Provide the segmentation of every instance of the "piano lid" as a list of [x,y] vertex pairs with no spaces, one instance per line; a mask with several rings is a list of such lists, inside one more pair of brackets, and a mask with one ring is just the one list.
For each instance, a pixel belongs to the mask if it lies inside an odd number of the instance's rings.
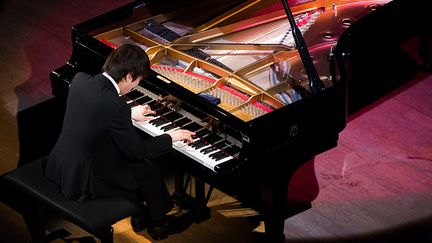
[[[249,0],[207,21],[209,14],[217,9],[210,9],[197,5],[193,8],[179,9],[173,12],[142,19],[128,25],[95,35],[97,39],[114,48],[125,43],[133,43],[142,47],[150,57],[153,69],[161,81],[169,83],[173,82],[237,118],[246,122],[256,119],[304,98],[310,94],[308,79],[294,41],[290,25],[283,7],[282,2],[273,0]],[[372,5],[376,7],[377,3],[385,3],[389,1],[351,1],[302,0],[298,1],[290,1],[291,11],[308,47],[319,75],[324,82],[325,88],[329,89],[338,84],[338,78],[331,76],[328,59],[331,48],[336,45],[338,39],[342,32],[357,19],[373,10]],[[199,10],[201,14],[194,14]],[[189,18],[193,13],[194,18]]]

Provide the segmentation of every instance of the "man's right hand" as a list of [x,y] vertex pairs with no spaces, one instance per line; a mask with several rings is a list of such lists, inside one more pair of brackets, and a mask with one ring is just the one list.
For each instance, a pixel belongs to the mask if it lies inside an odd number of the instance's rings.
[[189,143],[193,141],[192,135],[193,137],[195,134],[196,133],[188,130],[182,129],[177,129],[179,130],[175,130],[167,133],[171,136],[172,140],[172,142],[182,141],[183,140],[187,143]]

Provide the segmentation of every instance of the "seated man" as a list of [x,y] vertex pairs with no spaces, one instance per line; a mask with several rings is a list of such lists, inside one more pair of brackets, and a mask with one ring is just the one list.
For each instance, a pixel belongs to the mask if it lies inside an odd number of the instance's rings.
[[61,133],[48,159],[45,172],[46,177],[57,183],[66,198],[79,201],[111,196],[122,196],[138,203],[143,210],[138,214],[131,217],[132,228],[136,231],[144,230],[148,225],[148,232],[155,239],[161,239],[170,234],[181,232],[191,224],[188,214],[168,214],[174,206],[161,174],[159,166],[148,159],[159,156],[171,150],[173,142],[183,140],[188,142],[192,141],[193,132],[181,129],[147,139],[140,137],[132,123],[132,119],[136,121],[144,121],[151,118],[154,113],[147,105],[131,108],[121,97],[139,84],[140,80],[146,77],[150,71],[150,62],[145,52],[136,45],[123,45],[110,54],[103,67],[103,73],[93,76],[83,73],[76,74],[71,84],[67,100],[67,105]]

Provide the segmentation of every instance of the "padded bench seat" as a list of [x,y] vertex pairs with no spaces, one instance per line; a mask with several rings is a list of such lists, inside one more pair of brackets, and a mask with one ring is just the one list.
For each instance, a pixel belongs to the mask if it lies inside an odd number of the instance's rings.
[[112,225],[121,220],[130,216],[138,211],[138,207],[130,201],[119,197],[115,197],[91,200],[80,202],[68,200],[64,198],[56,184],[44,177],[43,172],[43,164],[46,159],[39,159],[16,169],[4,176],[4,180],[11,189],[16,190],[21,193],[29,199],[28,206],[35,206],[30,215],[22,215],[28,217],[27,222],[30,233],[35,242],[46,242],[45,230],[46,224],[46,209],[54,212],[83,229],[99,238],[103,242],[113,242],[113,232]]

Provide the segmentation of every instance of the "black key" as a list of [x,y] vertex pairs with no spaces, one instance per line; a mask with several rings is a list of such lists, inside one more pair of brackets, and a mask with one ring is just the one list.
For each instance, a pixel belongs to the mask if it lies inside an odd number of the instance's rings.
[[160,107],[156,109],[152,109],[156,112],[156,114],[160,115],[164,115],[168,113],[168,112],[172,112],[172,110],[167,107],[163,106],[159,103],[160,105]]
[[181,127],[181,126],[190,122],[191,120],[189,118],[185,117],[182,118],[173,122],[172,124],[166,125],[160,128],[161,130],[165,131],[165,132],[175,128],[177,127]]
[[221,152],[221,150],[218,150],[213,153],[211,153],[208,155],[211,159],[215,154],[217,154]]
[[214,157],[214,158],[216,161],[220,160],[229,156],[229,155],[225,153],[221,153],[220,155]]
[[223,141],[220,141],[212,145],[213,146],[205,149],[204,149],[201,151],[200,152],[204,154],[208,154],[217,150],[218,152],[221,148],[222,149],[228,145],[232,144],[230,142],[226,140],[221,140]]
[[134,90],[124,95],[126,96],[126,97],[132,100],[134,100],[144,95],[143,93],[137,90]]
[[160,122],[166,120],[162,117],[159,117],[155,119],[149,121],[149,123],[154,125]]
[[215,151],[219,149],[220,148],[214,147],[216,146],[212,146],[201,150],[200,152],[204,154],[207,154]]
[[137,103],[141,105],[142,105],[152,100],[151,98],[147,96],[144,96],[140,98],[135,101]]
[[158,127],[159,126],[161,126],[165,124],[170,123],[175,120],[182,117],[182,115],[174,111],[172,111],[159,118],[153,120],[148,123],[150,123]]
[[171,124],[171,121],[164,119],[161,120],[153,125],[157,126],[155,127],[159,127],[169,124]]
[[225,148],[224,149],[225,152],[229,154],[233,155],[239,152],[240,152],[241,149],[239,149],[241,148],[235,145],[231,146],[229,146]]
[[197,123],[193,122],[191,123],[190,123],[182,127],[182,129],[185,129],[193,132],[197,131],[202,128],[203,128],[202,126]]
[[216,142],[222,139],[223,138],[215,134],[211,134],[207,136],[203,139],[207,142],[211,144]]
[[201,140],[195,141],[197,142],[190,146],[196,149],[200,148],[208,144],[209,143],[206,143],[203,139],[199,139]]
[[210,144],[204,141],[202,143],[196,146],[195,147],[196,150],[198,150],[209,145]]
[[199,139],[189,144],[188,146],[193,147],[203,142],[201,141],[203,140]]
[[176,124],[170,123],[172,124],[165,125],[160,128],[161,130],[165,131],[165,132],[175,128],[179,126],[174,125]]
[[208,129],[203,129],[195,133],[195,137],[202,137],[211,133]]
[[220,149],[221,149],[226,146],[228,145],[232,145],[230,144],[232,143],[226,140],[223,140],[219,142],[214,145],[216,147]]
[[170,121],[173,121],[178,120],[178,119],[183,117],[182,115],[177,112],[173,111],[174,112],[171,112],[167,114],[163,115],[164,118]]
[[175,124],[176,125],[180,127],[190,122],[192,120],[188,119],[190,118],[184,117],[183,118],[174,122]]
[[222,151],[218,151],[218,152],[213,153],[209,155],[209,157],[214,159],[217,160],[215,159],[222,155],[225,155],[226,153]]
[[150,102],[146,105],[149,105],[151,109],[155,111],[162,106],[157,100],[154,100]]
[[240,151],[240,149],[239,147],[234,145],[235,146],[230,146],[225,148],[219,153],[214,154],[214,155],[211,157],[217,161],[229,156],[233,155],[238,152]]

